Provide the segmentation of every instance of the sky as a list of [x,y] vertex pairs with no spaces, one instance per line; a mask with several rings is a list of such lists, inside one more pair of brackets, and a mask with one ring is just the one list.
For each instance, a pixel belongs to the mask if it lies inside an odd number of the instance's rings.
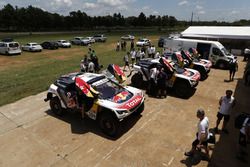
[[250,20],[250,0],[48,0],[0,0],[0,8],[9,3],[13,6],[24,7],[31,5],[52,13],[58,13],[62,15],[68,15],[70,11],[75,11],[80,10],[86,13],[91,16],[99,16],[111,14],[119,12],[126,17],[129,16],[138,16],[142,12],[148,16],[151,15],[168,15],[175,16],[179,20],[183,20],[187,21],[191,20],[191,16],[193,11],[193,21],[209,21],[213,20],[220,21],[228,21],[230,22],[242,19]]

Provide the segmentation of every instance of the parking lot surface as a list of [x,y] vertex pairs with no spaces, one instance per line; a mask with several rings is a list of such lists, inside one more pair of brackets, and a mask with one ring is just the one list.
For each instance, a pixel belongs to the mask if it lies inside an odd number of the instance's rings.
[[[55,116],[49,109],[49,104],[43,101],[47,92],[25,98],[14,103],[3,106],[0,109],[0,166],[22,166],[26,167],[43,166],[63,167],[74,166],[99,167],[155,167],[178,166],[199,166],[234,167],[249,166],[250,160],[248,155],[249,163],[242,163],[236,159],[236,152],[238,136],[238,132],[233,126],[233,118],[236,113],[242,111],[249,112],[250,104],[250,88],[245,86],[242,78],[246,63],[239,56],[239,69],[233,82],[227,82],[230,73],[226,70],[212,69],[207,79],[200,82],[193,96],[187,99],[180,99],[171,94],[164,99],[153,98],[146,96],[145,109],[141,116],[137,117],[133,116],[123,122],[121,126],[122,130],[121,134],[115,139],[105,136],[100,130],[96,122],[88,119],[81,120],[79,114],[75,113],[67,113],[61,117]],[[216,135],[217,144],[210,146],[211,162],[202,159],[201,154],[197,154],[194,158],[188,158],[184,156],[184,152],[189,150],[194,139],[198,120],[196,117],[196,109],[203,108],[210,121],[210,128],[215,127],[216,116],[218,109],[218,102],[220,97],[225,94],[225,89],[232,89],[237,102],[236,106],[229,124],[229,134],[220,133]],[[250,151],[248,147],[249,155]]]

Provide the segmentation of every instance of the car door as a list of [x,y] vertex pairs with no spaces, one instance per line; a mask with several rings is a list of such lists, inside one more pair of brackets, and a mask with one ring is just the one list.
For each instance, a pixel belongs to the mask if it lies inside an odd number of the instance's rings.
[[211,46],[211,44],[207,43],[197,43],[197,50],[200,55],[201,53],[202,58],[209,60],[207,59],[209,59],[209,55]]

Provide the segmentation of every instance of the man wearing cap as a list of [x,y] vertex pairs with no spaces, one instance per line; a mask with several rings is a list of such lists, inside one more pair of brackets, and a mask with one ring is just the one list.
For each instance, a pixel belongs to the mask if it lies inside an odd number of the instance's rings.
[[185,152],[185,155],[188,156],[193,156],[193,155],[197,148],[198,149],[204,148],[208,159],[209,159],[209,154],[208,143],[207,141],[209,137],[209,121],[207,117],[206,118],[205,113],[203,109],[198,109],[196,115],[199,120],[199,121],[197,125],[197,129],[196,138],[193,142],[192,144],[192,148],[189,152]]

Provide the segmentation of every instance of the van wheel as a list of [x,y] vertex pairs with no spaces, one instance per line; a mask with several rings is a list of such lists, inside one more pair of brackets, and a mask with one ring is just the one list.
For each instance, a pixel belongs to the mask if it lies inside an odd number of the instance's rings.
[[109,136],[114,137],[118,134],[119,124],[118,120],[114,117],[112,113],[108,112],[106,112],[102,114],[99,119],[99,125],[102,130],[105,134]]
[[56,97],[53,97],[50,101],[50,107],[54,114],[60,116],[64,115],[63,114],[63,110],[59,99],[56,95]]
[[131,79],[132,85],[138,88],[141,88],[142,87],[143,79],[141,74],[139,73],[137,73],[133,75]]
[[186,82],[182,82],[180,81],[176,83],[175,86],[175,92],[178,97],[185,98],[189,96],[190,96],[191,92],[191,88],[189,84]]
[[221,69],[225,69],[227,67],[225,63],[223,62],[219,62],[217,65],[218,68]]

